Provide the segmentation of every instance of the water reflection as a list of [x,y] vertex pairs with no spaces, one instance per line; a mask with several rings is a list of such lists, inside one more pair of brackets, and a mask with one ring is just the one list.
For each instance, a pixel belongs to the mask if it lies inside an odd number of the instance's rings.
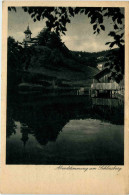
[[37,98],[37,97],[16,96],[8,98],[7,121],[7,135],[6,160],[7,164],[123,164],[123,158],[123,104],[121,101],[117,100],[100,101],[86,97],[49,97],[45,98],[41,97]]

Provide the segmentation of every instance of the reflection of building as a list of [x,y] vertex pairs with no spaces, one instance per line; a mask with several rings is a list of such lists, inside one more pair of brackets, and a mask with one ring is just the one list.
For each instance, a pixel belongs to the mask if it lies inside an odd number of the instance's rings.
[[113,108],[117,108],[121,106],[123,106],[124,102],[120,100],[116,99],[106,98],[92,98],[92,105],[95,106],[107,106],[112,109]]
[[24,47],[28,46],[37,45],[38,43],[38,42],[37,38],[31,38],[31,34],[32,34],[31,30],[29,29],[29,25],[28,25],[26,30],[24,31],[25,35],[25,39],[23,40],[22,45]]
[[24,126],[22,126],[21,129],[22,136],[21,141],[22,139],[24,145],[25,147],[27,140],[28,142],[29,137],[28,136],[28,127]]

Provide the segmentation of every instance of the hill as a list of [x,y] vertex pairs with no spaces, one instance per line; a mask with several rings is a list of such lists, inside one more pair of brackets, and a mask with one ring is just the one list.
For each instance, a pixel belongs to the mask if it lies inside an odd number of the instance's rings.
[[45,46],[36,46],[32,48],[34,55],[33,54],[30,56],[29,65],[27,60],[23,65],[23,66],[25,70],[27,66],[27,70],[30,74],[28,79],[25,75],[24,80],[24,82],[32,82],[39,83],[44,80],[44,81],[51,82],[54,80],[58,83],[61,82],[66,84],[66,83],[71,85],[78,86],[88,86],[92,83],[92,79],[95,74],[99,71],[96,67],[89,66],[87,63],[83,63],[83,64],[77,59],[75,55],[73,55],[71,51],[68,51],[68,53],[62,54],[64,53],[57,49],[51,49]]
[[46,45],[41,45],[22,48],[17,44],[13,38],[9,37],[8,40],[8,83],[13,86],[14,86],[20,83],[40,84],[48,86],[54,81],[58,86],[67,86],[69,85],[75,87],[77,86],[89,88],[92,82],[92,79],[95,74],[99,72],[97,65],[100,60],[106,60],[106,55],[108,51],[98,52],[99,53],[78,52],[74,52],[69,50],[64,44],[65,43],[56,44],[52,42],[46,43]]
[[72,54],[77,57],[75,58],[78,59],[81,64],[88,64],[88,66],[95,67],[97,67],[98,63],[102,63],[107,61],[108,60],[107,56],[113,51],[117,51],[119,49],[111,49],[113,50],[108,50],[97,52],[93,52],[89,53],[91,52],[79,51],[72,51]]

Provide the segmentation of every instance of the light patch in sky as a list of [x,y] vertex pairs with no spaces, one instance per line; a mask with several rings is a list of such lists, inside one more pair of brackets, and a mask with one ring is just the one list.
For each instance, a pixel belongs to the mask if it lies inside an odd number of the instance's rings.
[[[75,51],[80,51],[95,52],[109,49],[109,46],[104,44],[107,42],[112,41],[112,37],[108,36],[109,31],[113,30],[113,25],[111,24],[111,20],[106,19],[104,22],[105,28],[107,30],[101,32],[99,35],[94,35],[93,32],[93,27],[90,23],[90,19],[85,15],[81,14],[83,15],[78,15],[73,18],[71,18],[71,23],[66,25],[67,30],[66,35],[62,35],[61,38],[62,40],[68,48],[69,49]],[[8,36],[12,36],[16,41],[22,42],[25,37],[24,31],[26,30],[28,24],[29,24],[31,32],[32,32],[32,38],[38,35],[39,32],[45,27],[46,27],[45,22],[45,20],[38,21],[34,22],[29,14],[23,11],[23,9],[18,7],[17,12],[11,11],[8,12]]]

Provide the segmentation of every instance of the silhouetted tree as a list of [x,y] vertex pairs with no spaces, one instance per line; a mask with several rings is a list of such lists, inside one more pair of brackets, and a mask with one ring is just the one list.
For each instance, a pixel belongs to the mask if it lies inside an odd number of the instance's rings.
[[11,68],[13,70],[19,69],[21,63],[22,55],[22,51],[23,53],[22,47],[18,45],[18,44],[13,37],[8,37],[8,68]]
[[46,46],[52,49],[56,49],[55,48],[60,50],[63,54],[67,55],[69,54],[69,50],[68,49],[62,41],[59,34],[54,33],[56,32],[52,32],[48,29],[50,28],[43,28],[40,33],[39,33],[37,37],[38,39],[38,44],[41,45]]

